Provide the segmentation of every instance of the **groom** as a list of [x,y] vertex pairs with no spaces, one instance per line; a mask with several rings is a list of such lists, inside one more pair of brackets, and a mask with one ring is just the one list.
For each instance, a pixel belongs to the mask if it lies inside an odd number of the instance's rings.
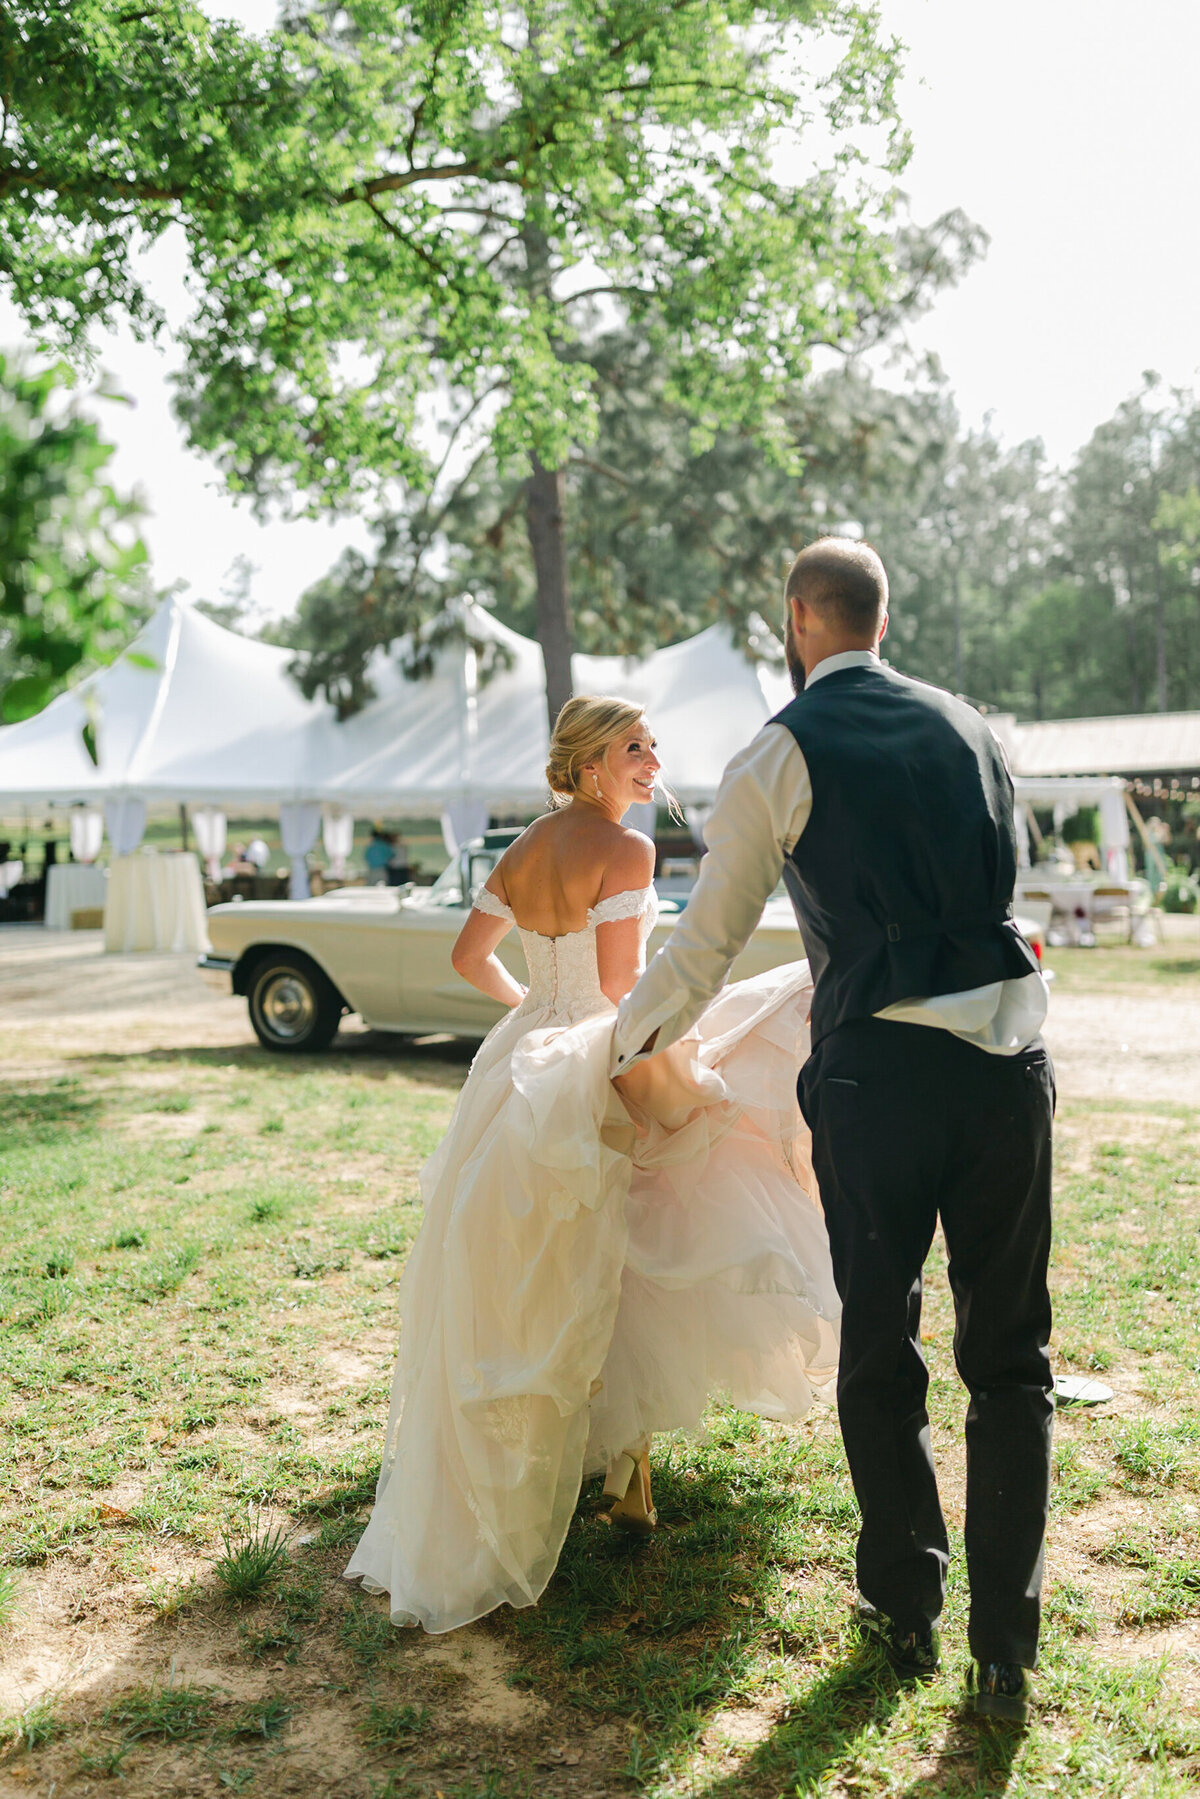
[[857,1552],[858,1625],[905,1678],[935,1673],[948,1552],[931,1451],[920,1329],[922,1270],[939,1216],[948,1248],[958,1370],[968,1389],[966,1547],[971,1592],[969,1692],[977,1712],[1023,1721],[1037,1652],[1053,1407],[1048,1351],[1052,1069],[1039,1033],[1046,1009],[1046,983],[1010,915],[1016,864],[1011,782],[997,741],[972,707],[882,665],[878,649],[887,625],[887,578],[879,556],[864,542],[827,537],[798,555],[786,580],[787,654],[796,696],[729,765],[705,831],[708,849],[696,888],[672,937],[619,1008],[613,1072],[681,1037],[722,984],[783,873],[813,971],[812,1052],[799,1077],[844,1316],[837,1402],[862,1523]]

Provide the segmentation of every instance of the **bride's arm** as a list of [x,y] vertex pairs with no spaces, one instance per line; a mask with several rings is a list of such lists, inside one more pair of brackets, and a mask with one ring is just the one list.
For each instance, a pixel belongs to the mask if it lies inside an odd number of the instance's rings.
[[[512,915],[500,917],[473,907],[452,949],[451,960],[455,971],[482,993],[511,1008],[522,1003],[526,991],[508,971],[495,953],[500,943],[513,927]],[[494,898],[505,904],[498,893]]]
[[596,934],[597,963],[601,989],[615,1006],[634,987],[641,971],[641,949],[640,922],[636,917],[599,924]]
[[[600,986],[606,997],[616,1005],[633,988],[640,974],[642,945],[639,918],[631,917],[598,924],[596,932],[596,952]],[[654,846],[639,833],[629,832],[617,853],[607,862],[597,904],[616,894],[647,888],[654,877]]]

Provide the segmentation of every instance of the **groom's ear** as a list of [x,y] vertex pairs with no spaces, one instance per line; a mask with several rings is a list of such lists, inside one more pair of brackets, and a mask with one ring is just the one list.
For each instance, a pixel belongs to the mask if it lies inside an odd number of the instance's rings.
[[880,626],[879,633],[879,640],[881,643],[887,634],[889,623],[889,614],[885,609]]

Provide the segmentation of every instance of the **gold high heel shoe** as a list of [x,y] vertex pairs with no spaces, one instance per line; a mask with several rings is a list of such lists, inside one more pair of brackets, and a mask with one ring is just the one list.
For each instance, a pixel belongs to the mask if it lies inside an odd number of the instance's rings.
[[650,1535],[657,1526],[657,1514],[652,1502],[648,1452],[635,1453],[627,1450],[617,1457],[608,1470],[602,1496],[607,1503],[597,1515],[597,1520],[620,1529],[631,1535],[642,1537]]

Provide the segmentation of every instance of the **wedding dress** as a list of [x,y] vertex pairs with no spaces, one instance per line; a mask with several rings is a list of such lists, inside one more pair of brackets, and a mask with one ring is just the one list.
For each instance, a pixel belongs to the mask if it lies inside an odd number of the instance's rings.
[[[525,1000],[493,1029],[475,1058],[444,1139],[420,1176],[425,1218],[400,1284],[402,1330],[376,1505],[345,1574],[391,1596],[391,1620],[446,1632],[506,1603],[533,1604],[552,1575],[585,1477],[652,1432],[697,1428],[710,1395],[773,1419],[798,1419],[830,1385],[836,1368],[838,1303],[795,1084],[808,1047],[809,967],[800,962],[725,988],[684,1041],[646,1063],[637,1103],[624,1104],[608,1078],[614,1007],[599,986],[596,926],[636,916],[643,950],[658,913],[653,888],[616,893],[590,910],[586,929],[555,937],[520,931],[531,983]],[[513,914],[486,888],[475,904],[511,921]]]

